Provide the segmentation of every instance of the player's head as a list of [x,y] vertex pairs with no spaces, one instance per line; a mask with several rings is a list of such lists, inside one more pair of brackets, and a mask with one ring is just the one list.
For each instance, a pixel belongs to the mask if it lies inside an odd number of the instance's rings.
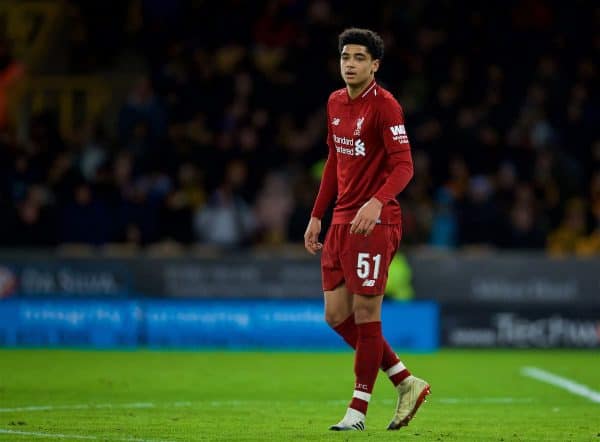
[[376,33],[368,29],[354,28],[350,28],[345,30],[339,35],[338,46],[340,53],[340,66],[342,78],[350,86],[359,86],[371,81],[375,73],[379,69],[380,63],[384,54],[384,44],[382,38]]

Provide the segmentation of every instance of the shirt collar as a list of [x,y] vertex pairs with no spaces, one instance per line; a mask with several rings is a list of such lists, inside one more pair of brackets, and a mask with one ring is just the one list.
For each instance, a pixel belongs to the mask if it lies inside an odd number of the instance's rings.
[[347,91],[346,89],[347,104],[348,102],[348,104],[363,100],[370,94],[377,85],[376,81],[377,80],[373,79],[361,94],[356,97],[357,98],[352,99],[349,95]]

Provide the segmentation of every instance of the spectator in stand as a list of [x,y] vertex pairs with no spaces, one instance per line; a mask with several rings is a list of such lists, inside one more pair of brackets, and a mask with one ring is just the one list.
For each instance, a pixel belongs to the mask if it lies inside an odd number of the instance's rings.
[[585,201],[580,198],[574,198],[567,202],[562,221],[560,225],[549,234],[547,241],[547,249],[550,254],[555,255],[562,255],[571,254],[576,251],[577,244],[585,240],[587,231]]
[[118,123],[120,140],[134,155],[140,162],[148,155],[156,155],[157,146],[163,141],[167,133],[167,116],[154,90],[150,80],[143,76],[135,84],[126,102],[119,112]]
[[198,239],[209,245],[222,247],[228,249],[236,249],[247,245],[251,240],[256,228],[256,219],[250,207],[242,196],[241,191],[247,178],[246,164],[238,160],[234,160],[227,164],[223,181],[208,199],[207,203],[194,214],[194,228]]

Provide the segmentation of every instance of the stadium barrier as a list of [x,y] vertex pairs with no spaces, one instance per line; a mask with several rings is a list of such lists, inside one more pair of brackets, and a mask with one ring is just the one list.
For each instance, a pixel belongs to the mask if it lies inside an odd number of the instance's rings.
[[566,307],[560,310],[552,308],[525,308],[508,306],[492,308],[466,308],[462,306],[444,306],[441,327],[441,341],[444,346],[453,347],[479,347],[548,348],[600,348],[600,315],[597,310],[590,310],[574,307]]
[[[441,344],[449,347],[576,348],[600,348],[600,258],[550,258],[541,254],[515,254],[470,255],[466,254],[430,255],[410,255],[410,262],[413,272],[415,290],[418,298],[435,299],[441,306]],[[431,269],[435,269],[435,277],[431,278]]]
[[[0,302],[0,346],[73,347],[113,348],[120,347],[194,348],[317,350],[347,349],[346,344],[324,323],[322,302],[315,300],[144,300],[20,299],[16,298]],[[412,351],[429,352],[438,349],[439,315],[436,303],[427,301],[407,302],[390,301],[385,303],[383,314],[384,331],[388,340],[395,348]]]
[[[457,253],[433,254],[412,253],[408,255],[416,301],[434,301],[439,305],[440,319],[437,339],[445,346],[472,347],[597,348],[600,344],[600,258],[570,258],[552,259],[542,254],[498,254],[472,255]],[[127,258],[90,257],[70,258],[39,254],[20,254],[12,252],[0,255],[0,306],[7,301],[61,299],[134,300],[142,311],[153,311],[151,300],[166,302],[158,305],[167,310],[170,304],[177,310],[180,301],[225,300],[275,300],[314,301],[320,312],[321,293],[319,259],[275,255],[271,256],[247,254],[209,257],[185,256],[174,258],[135,257]]]

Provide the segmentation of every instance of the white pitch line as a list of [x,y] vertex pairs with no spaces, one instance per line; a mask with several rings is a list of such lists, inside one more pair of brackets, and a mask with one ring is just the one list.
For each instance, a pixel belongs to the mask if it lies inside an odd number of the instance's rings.
[[556,386],[576,395],[586,398],[595,403],[600,403],[600,392],[591,389],[587,386],[576,382],[570,379],[566,378],[560,376],[536,367],[524,367],[520,370],[522,375]]
[[534,402],[532,398],[525,397],[521,398],[507,397],[484,397],[482,398],[439,398],[434,401],[449,404],[499,404],[522,403],[529,403]]
[[[96,409],[125,408],[139,409],[146,408],[153,408],[157,406],[153,403],[141,403],[113,404],[84,404],[62,405],[50,405],[28,406],[9,408],[0,408],[0,413],[7,413],[29,411],[41,411],[64,410]],[[178,402],[173,405],[176,406],[182,406],[183,402]]]
[[51,438],[64,439],[94,440],[97,440],[97,437],[93,436],[75,435],[69,435],[57,433],[30,432],[26,431],[21,431],[0,429],[0,435],[12,435],[31,436]]
[[[55,433],[35,432],[0,429],[0,436],[5,435],[31,436],[38,437],[61,439],[94,440],[106,440],[104,436],[100,438],[96,436],[79,435]],[[112,438],[112,440],[124,442],[170,442],[163,440],[157,440],[134,438]]]

